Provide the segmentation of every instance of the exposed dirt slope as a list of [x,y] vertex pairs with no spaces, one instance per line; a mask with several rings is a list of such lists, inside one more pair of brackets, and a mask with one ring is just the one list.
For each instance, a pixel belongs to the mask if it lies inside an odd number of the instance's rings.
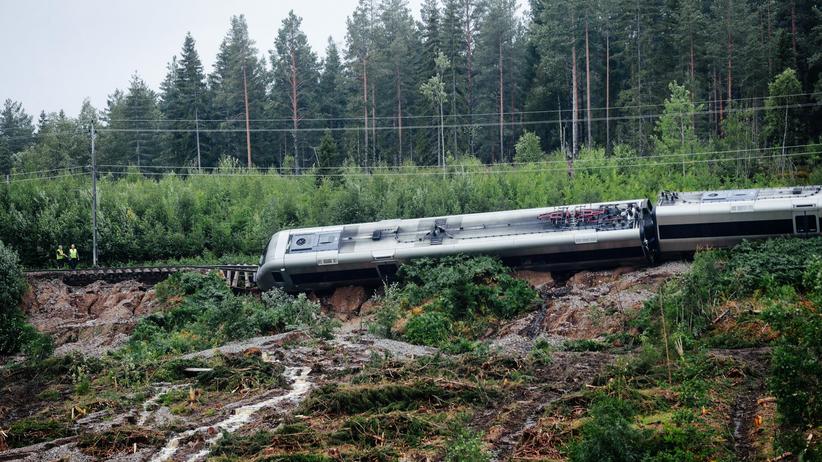
[[24,300],[23,309],[32,324],[39,330],[52,336],[57,347],[56,354],[60,355],[75,351],[88,356],[99,356],[125,342],[139,318],[160,308],[152,289],[136,281],[128,281],[112,284],[100,281],[81,287],[69,286],[58,280],[30,279],[31,290]]

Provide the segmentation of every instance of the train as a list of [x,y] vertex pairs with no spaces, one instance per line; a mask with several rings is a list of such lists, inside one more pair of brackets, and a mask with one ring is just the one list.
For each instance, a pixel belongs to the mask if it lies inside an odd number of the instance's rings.
[[781,236],[818,236],[822,186],[798,186],[794,187],[686,192],[663,191],[658,196],[655,207],[649,199],[639,199],[411,219],[396,219],[373,222],[284,230],[274,233],[261,256],[255,282],[262,291],[277,287],[290,292],[326,289],[346,285],[368,285],[392,280],[403,263],[413,259],[454,255],[493,255],[512,268],[552,271],[571,271],[612,266],[653,264],[663,259],[678,258],[702,248],[730,247],[745,239],[757,239]]

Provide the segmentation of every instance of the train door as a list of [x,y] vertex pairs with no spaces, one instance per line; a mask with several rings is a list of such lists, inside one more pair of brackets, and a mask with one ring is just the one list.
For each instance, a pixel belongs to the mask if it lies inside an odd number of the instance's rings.
[[819,234],[819,224],[816,210],[805,210],[799,211],[795,210],[793,214],[794,234],[801,236],[810,236]]

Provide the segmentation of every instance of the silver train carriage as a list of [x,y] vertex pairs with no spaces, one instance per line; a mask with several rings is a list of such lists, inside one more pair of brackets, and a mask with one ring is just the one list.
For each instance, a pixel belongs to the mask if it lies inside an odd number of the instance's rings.
[[744,239],[765,238],[779,236],[810,236],[819,234],[819,219],[822,196],[820,186],[691,192],[661,192],[655,213],[658,226],[659,247],[663,256],[672,257],[679,253],[690,253],[700,248],[733,246]]
[[265,291],[275,286],[290,291],[327,288],[340,285],[371,283],[391,279],[403,262],[416,258],[479,254],[496,255],[511,267],[558,270],[648,262],[656,258],[658,251],[654,213],[650,200],[639,199],[625,201],[412,219],[387,220],[378,222],[286,230],[274,234],[261,257],[256,279],[258,286]]

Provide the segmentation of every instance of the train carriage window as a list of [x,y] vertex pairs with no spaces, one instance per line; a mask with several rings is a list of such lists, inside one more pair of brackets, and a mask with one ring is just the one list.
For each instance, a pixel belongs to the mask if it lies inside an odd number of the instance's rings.
[[800,216],[796,216],[795,219],[796,233],[818,233],[818,221],[816,215],[802,215]]

